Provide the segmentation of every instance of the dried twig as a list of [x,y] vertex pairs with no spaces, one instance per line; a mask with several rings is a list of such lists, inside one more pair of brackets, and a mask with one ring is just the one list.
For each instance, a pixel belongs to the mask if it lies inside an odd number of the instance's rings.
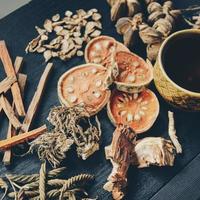
[[178,140],[178,138],[176,134],[176,131],[174,123],[174,113],[170,111],[168,111],[169,124],[168,131],[170,138],[172,142],[176,149],[177,154],[178,153],[182,153],[182,149],[181,145]]
[[[8,76],[12,76],[16,77],[15,71],[13,67],[12,62],[10,57],[6,46],[5,41],[0,41],[0,57],[2,61],[5,71],[7,75]],[[24,106],[23,103],[20,90],[18,83],[19,82],[15,82],[12,86],[11,89],[13,97],[13,99],[15,103],[19,116],[24,116],[25,114]]]
[[47,129],[46,125],[44,125],[40,127],[29,132],[24,133],[5,140],[1,140],[0,143],[0,150],[5,150],[12,147],[13,146],[35,138],[47,131]]
[[48,63],[41,77],[36,91],[29,106],[29,107],[24,120],[21,129],[22,131],[27,132],[29,129],[33,119],[37,111],[37,109],[43,93],[45,85],[47,81],[48,76],[52,68],[53,64],[52,63]]

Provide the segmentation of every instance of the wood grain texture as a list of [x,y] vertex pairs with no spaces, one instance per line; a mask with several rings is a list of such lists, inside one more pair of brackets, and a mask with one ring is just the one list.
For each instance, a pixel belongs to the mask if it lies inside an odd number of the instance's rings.
[[[116,32],[114,25],[110,20],[110,8],[105,0],[42,0],[33,0],[28,4],[0,21],[0,38],[6,40],[10,53],[14,57],[20,55],[24,57],[24,64],[23,73],[27,74],[29,78],[26,91],[25,107],[29,105],[45,67],[43,56],[36,54],[25,54],[24,50],[28,42],[36,36],[35,25],[42,27],[44,20],[59,12],[63,17],[65,10],[70,10],[74,11],[80,8],[88,9],[93,8],[98,8],[103,17],[103,34],[112,36],[122,42],[122,39]],[[199,125],[200,113],[187,113],[174,109],[165,102],[160,96],[152,83],[150,87],[158,96],[160,104],[160,114],[154,126],[145,134],[140,137],[151,136],[160,136],[168,138],[168,118],[167,114],[168,110],[174,111],[177,134],[183,147],[183,154],[178,156],[175,162],[175,166],[171,168],[169,167],[159,168],[155,167],[146,169],[137,169],[131,166],[128,173],[128,187],[126,200],[148,200],[158,192],[162,187],[166,185],[193,159],[200,153],[200,142]],[[76,152],[72,149],[67,155],[65,160],[61,165],[67,167],[67,174],[64,175],[64,178],[81,173],[95,173],[95,182],[89,190],[90,197],[94,197],[98,196],[100,200],[112,200],[111,194],[101,189],[111,171],[112,167],[109,161],[105,161],[104,147],[111,143],[112,135],[114,128],[110,122],[104,109],[98,115],[102,125],[102,141],[100,150],[87,160],[83,161],[76,156]],[[37,127],[46,121],[50,108],[55,105],[60,105],[57,95],[56,89],[58,80],[61,75],[69,69],[77,65],[84,63],[84,59],[77,57],[65,62],[55,59],[53,62],[55,66],[49,78],[45,92],[32,125],[33,128]],[[36,155],[30,155],[22,158],[14,158],[13,163],[10,169],[10,173],[38,173],[40,166],[40,162]],[[180,8],[196,4],[200,4],[198,0],[189,0],[181,1],[175,0],[175,5]],[[5,136],[7,125],[4,121],[1,114],[1,120],[0,129],[1,137]],[[145,58],[144,48],[139,44],[134,51]],[[0,162],[0,174],[8,173],[8,171]],[[196,191],[194,198],[200,195],[200,191]],[[184,183],[180,180],[179,185]],[[4,77],[0,73],[0,78]],[[186,176],[191,177],[190,173]],[[196,183],[200,184],[197,179]]]
[[5,150],[11,148],[11,147],[21,143],[23,143],[32,139],[38,138],[37,137],[45,132],[46,132],[47,128],[46,125],[44,125],[40,127],[29,132],[28,132],[14,136],[11,138],[10,138],[3,140],[0,141],[0,150]]
[[8,91],[11,87],[12,84],[17,81],[16,77],[14,76],[10,76],[4,79],[4,80],[0,82],[0,94],[4,92],[4,93]]
[[[4,67],[5,71],[8,77],[9,76],[14,76],[16,77],[15,71],[10,57],[6,46],[5,41],[0,41],[0,57]],[[24,116],[25,114],[24,106],[23,104],[21,95],[19,86],[17,82],[16,82],[12,85],[11,89],[13,97],[18,113],[20,116]]]
[[52,63],[48,63],[41,77],[35,93],[30,104],[24,120],[21,129],[22,131],[26,132],[28,131],[36,113],[41,99],[44,91],[45,86],[47,82],[48,77],[52,69],[53,64]]

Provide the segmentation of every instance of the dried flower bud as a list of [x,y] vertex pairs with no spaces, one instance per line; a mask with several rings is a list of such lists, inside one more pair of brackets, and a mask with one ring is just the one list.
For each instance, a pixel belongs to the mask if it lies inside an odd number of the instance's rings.
[[162,33],[161,33],[153,28],[147,25],[147,24],[143,24],[139,26],[140,30],[139,28],[139,33],[140,37],[145,44],[159,43],[160,42],[163,40],[163,36]]
[[148,13],[150,14],[157,11],[162,11],[162,6],[157,2],[153,2],[149,4],[147,8]]
[[163,18],[162,18],[158,20],[154,23],[153,28],[155,28],[155,29],[163,34],[163,36],[167,37],[171,32],[172,30],[172,25],[167,19]]
[[132,17],[133,16],[140,11],[140,2],[137,0],[127,0],[128,14],[129,17]]
[[131,19],[127,17],[122,17],[124,18],[120,18],[117,22],[115,26],[118,33],[121,34],[125,34],[123,33],[127,32],[128,29],[131,28],[132,24],[131,26]]

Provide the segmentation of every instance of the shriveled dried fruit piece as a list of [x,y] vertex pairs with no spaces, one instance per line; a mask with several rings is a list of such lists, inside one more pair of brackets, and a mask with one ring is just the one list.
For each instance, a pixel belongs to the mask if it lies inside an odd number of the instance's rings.
[[[68,71],[60,77],[58,84],[58,95],[61,102],[63,104],[68,107],[70,107],[81,104],[84,104],[86,109],[90,115],[93,115],[100,111],[106,104],[108,102],[110,94],[110,91],[105,88],[104,83],[100,86],[94,84],[97,80],[101,80],[102,83],[105,81],[107,74],[106,68],[100,65],[90,63],[90,64],[81,65],[73,68]],[[73,92],[65,89],[69,87],[69,86],[73,88]]]
[[121,124],[128,125],[133,128],[133,129],[137,134],[142,133],[146,131],[151,128],[157,118],[159,111],[159,103],[157,98],[153,92],[148,89],[138,94],[130,94],[122,92],[115,90],[113,91],[109,102],[107,105],[107,109],[108,115],[110,119],[114,124],[114,125]]
[[118,90],[130,93],[136,93],[140,92],[145,89],[146,86],[152,81],[153,77],[153,70],[152,66],[148,65],[142,58],[135,54],[127,52],[121,52],[123,51],[116,53],[116,55],[115,60],[118,65],[119,70],[119,74],[116,79],[115,82],[116,85]]
[[175,154],[175,149],[171,141],[160,137],[147,137],[141,140],[138,140],[134,150],[135,150],[135,154],[136,158],[132,164],[138,166],[138,168],[142,168],[152,166],[173,166],[176,153]]
[[106,184],[105,184],[103,188],[108,191],[112,193],[113,199],[118,200],[122,200],[125,195],[125,191],[127,184],[127,172],[129,167],[131,163],[133,163],[135,158],[133,153],[136,140],[136,136],[134,132],[130,127],[121,125],[118,125],[114,133],[113,132],[113,137],[111,145],[106,147],[105,148],[106,159],[110,160],[113,166],[112,172],[111,173],[107,179],[108,180]]

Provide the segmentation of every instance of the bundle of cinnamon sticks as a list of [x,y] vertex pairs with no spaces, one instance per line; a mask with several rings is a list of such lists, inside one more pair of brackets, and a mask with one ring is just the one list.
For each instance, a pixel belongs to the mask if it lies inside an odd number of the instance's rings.
[[[30,104],[28,108],[27,112],[25,112],[23,101],[23,95],[25,90],[25,86],[27,81],[27,75],[19,72],[22,66],[23,58],[21,57],[16,57],[14,64],[13,66],[5,41],[0,41],[0,59],[2,62],[5,72],[7,76],[4,80],[0,81],[0,113],[3,112],[8,119],[9,123],[7,133],[7,139],[3,140],[0,140],[0,150],[5,150],[4,154],[3,161],[5,165],[9,165],[11,162],[11,155],[12,157],[11,147],[24,142],[28,140],[33,139],[40,135],[44,133],[47,129],[46,124],[38,128],[33,130],[29,130],[39,105],[45,86],[53,65],[52,63],[48,63],[41,77],[34,95]],[[12,100],[10,102],[7,96],[8,91],[11,91],[12,96]]]

